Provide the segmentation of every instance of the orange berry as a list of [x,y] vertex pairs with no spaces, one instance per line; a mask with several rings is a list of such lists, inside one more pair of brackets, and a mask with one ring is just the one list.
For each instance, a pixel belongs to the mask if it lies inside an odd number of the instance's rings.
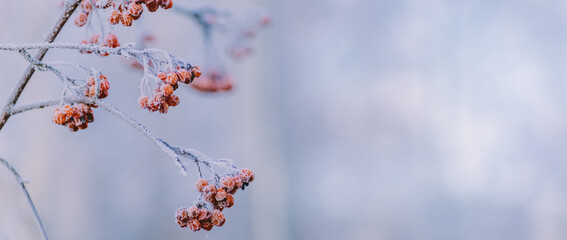
[[145,4],[146,2],[146,6],[148,10],[148,11],[153,12],[157,11],[159,7],[159,4],[157,0],[152,0],[154,1],[146,1]]
[[84,26],[87,22],[88,18],[88,14],[83,12],[80,12],[75,18],[75,24],[80,27]]
[[207,220],[199,222],[201,223],[202,230],[203,229],[207,231],[209,231],[213,228],[213,224],[212,224],[210,219]]
[[209,185],[203,188],[203,193],[207,201],[211,202],[215,201],[216,187],[213,185]]
[[133,21],[133,16],[126,12],[123,12],[121,15],[120,20],[122,24],[122,25],[127,26],[131,26]]
[[215,226],[222,226],[225,222],[225,218],[223,213],[219,210],[216,210],[216,209],[212,211],[211,218],[211,223]]
[[197,220],[202,221],[204,221],[210,218],[210,213],[207,209],[201,208],[203,209],[199,209],[198,216],[197,215]]
[[176,219],[180,221],[185,221],[189,220],[189,216],[186,208],[182,207],[177,210],[175,216],[176,214]]
[[131,2],[128,7],[128,11],[129,13],[132,17],[138,17],[142,14],[143,10],[143,7],[139,4],[134,3],[136,2]]
[[171,95],[171,96],[166,97],[166,102],[169,106],[173,107],[177,106],[180,102],[179,97],[175,95]]
[[173,1],[171,0],[161,0],[160,6],[165,9],[168,9],[172,7],[173,5]]
[[146,96],[141,96],[138,100],[138,102],[141,108],[146,109],[144,108],[148,108],[148,102],[149,98]]
[[164,84],[161,88],[161,90],[165,96],[169,96],[173,94],[174,90],[172,85],[168,84]]
[[196,183],[196,188],[199,192],[203,192],[203,189],[208,185],[208,181],[204,179],[199,179]]
[[189,218],[190,219],[198,218],[198,217],[200,213],[200,209],[195,206],[190,207],[188,210],[187,210]]
[[227,193],[224,189],[218,189],[215,195],[215,200],[219,202],[224,200],[226,199],[228,194]]
[[113,11],[109,17],[108,19],[110,23],[110,24],[115,25],[119,23],[120,21],[121,15],[119,11]]
[[200,67],[198,66],[192,66],[191,71],[192,75],[197,78],[199,78],[201,76],[202,72]]
[[223,177],[220,181],[220,187],[224,189],[228,192],[231,192],[234,188],[235,185],[234,180],[232,177],[230,177],[226,176],[228,177]]
[[240,179],[241,178],[244,183],[248,183],[253,181],[254,180],[254,176],[253,172],[249,169],[248,168],[244,168],[243,170],[242,168],[239,174]]
[[228,208],[232,207],[234,204],[234,197],[231,195],[227,195],[227,197],[225,201],[225,207]]
[[191,75],[192,74],[188,71],[184,69],[179,69],[177,72],[177,73],[179,80],[180,81],[184,83],[189,83],[188,80],[190,79]]
[[89,0],[83,0],[80,5],[82,9],[85,13],[89,13],[92,9],[92,6]]
[[167,78],[167,74],[162,72],[160,73],[158,73],[157,76],[158,78],[165,82]]
[[200,230],[201,228],[201,226],[199,220],[195,219],[193,219],[188,221],[188,225],[189,229],[190,229],[195,232]]
[[170,84],[173,85],[177,84],[177,83],[179,79],[178,75],[175,73],[170,73],[166,75],[168,76],[167,77],[165,81]]

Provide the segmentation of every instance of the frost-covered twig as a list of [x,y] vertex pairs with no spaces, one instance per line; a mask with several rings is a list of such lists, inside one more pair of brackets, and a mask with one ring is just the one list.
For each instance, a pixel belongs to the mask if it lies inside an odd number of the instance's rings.
[[157,59],[151,56],[155,53],[163,53],[163,50],[155,49],[149,49],[139,50],[135,49],[133,43],[127,44],[123,47],[117,47],[115,48],[100,46],[92,44],[64,43],[32,43],[30,44],[0,44],[0,50],[11,51],[15,51],[39,49],[63,49],[80,50],[86,52],[91,52],[99,54],[102,53],[107,53],[112,55],[116,55],[128,58],[135,58],[142,61],[142,57],[151,57],[154,62],[161,64],[168,64],[172,63],[178,65],[183,65],[187,68],[191,68],[191,64],[187,62],[175,57],[170,54],[164,54],[167,58],[166,60],[162,59]]
[[43,240],[48,240],[48,237],[43,223],[35,206],[25,185],[25,182],[20,175],[10,163],[6,160],[1,157],[0,156],[0,161],[12,174],[16,179],[18,182],[21,189],[26,197],[29,206],[33,213],[39,229],[41,233],[42,237]]
[[[36,69],[30,65],[25,71],[13,90],[7,102],[4,106],[0,115],[0,128],[1,130],[10,116],[9,113],[10,107],[14,105],[18,100],[25,87],[34,73]],[[47,36],[45,37],[44,42],[53,42],[69,18],[76,9],[81,1],[82,0],[70,0],[72,1],[67,1],[64,10],[51,30]],[[46,48],[38,51],[35,58],[41,61],[45,55],[48,49]]]

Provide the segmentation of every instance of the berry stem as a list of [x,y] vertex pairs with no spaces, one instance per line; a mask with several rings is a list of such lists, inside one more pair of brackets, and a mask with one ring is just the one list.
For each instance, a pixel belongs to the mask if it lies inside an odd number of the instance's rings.
[[35,206],[27,189],[25,185],[25,182],[20,175],[10,163],[6,160],[1,157],[0,156],[0,161],[12,174],[15,177],[18,182],[21,189],[26,197],[28,204],[30,207],[33,213],[39,229],[41,233],[42,237],[43,240],[48,240],[48,237],[43,223]]
[[[18,100],[25,87],[33,75],[35,71],[34,65],[29,65],[20,79],[16,85],[10,97],[5,105],[2,110],[0,118],[0,131],[10,117],[10,109]],[[45,37],[44,42],[50,43],[53,42],[74,11],[75,11],[81,1],[82,0],[74,0],[66,2],[65,8],[47,36]],[[36,53],[35,59],[42,60],[48,50],[47,48],[45,49],[41,49]]]

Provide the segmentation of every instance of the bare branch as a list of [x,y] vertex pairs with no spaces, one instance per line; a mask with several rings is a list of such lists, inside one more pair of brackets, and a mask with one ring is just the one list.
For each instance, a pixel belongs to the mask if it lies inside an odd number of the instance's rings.
[[21,189],[26,197],[28,204],[34,215],[36,222],[41,233],[42,237],[43,240],[48,240],[48,237],[43,223],[35,206],[27,189],[25,185],[25,182],[20,175],[10,163],[6,160],[1,157],[0,156],[0,161],[12,174],[15,177],[18,182]]
[[[26,70],[12,92],[0,115],[0,128],[1,130],[10,116],[9,113],[10,109],[18,100],[25,87],[34,73],[35,69],[31,64]],[[53,42],[74,11],[75,11],[81,1],[82,0],[74,0],[66,2],[64,10],[51,30],[47,36],[45,37],[44,42]],[[48,49],[42,49],[36,53],[35,59],[41,61],[45,55]]]

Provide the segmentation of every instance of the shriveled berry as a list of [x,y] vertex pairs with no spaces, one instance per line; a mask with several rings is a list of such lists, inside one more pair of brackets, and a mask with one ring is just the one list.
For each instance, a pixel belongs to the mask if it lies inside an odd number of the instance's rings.
[[122,24],[122,25],[127,26],[131,26],[133,21],[133,16],[126,12],[123,12],[121,15],[120,20]]
[[155,1],[148,1],[146,2],[146,6],[148,10],[148,11],[153,12],[157,11],[159,7],[159,3],[158,0],[153,0]]
[[173,1],[171,0],[161,0],[160,6],[165,9],[168,9],[172,7],[173,5]]
[[120,21],[121,15],[119,11],[113,11],[109,17],[108,19],[110,23],[110,24],[115,25],[119,23]]
[[180,102],[179,97],[175,95],[171,95],[171,96],[166,97],[166,102],[169,106],[173,107],[177,106]]

